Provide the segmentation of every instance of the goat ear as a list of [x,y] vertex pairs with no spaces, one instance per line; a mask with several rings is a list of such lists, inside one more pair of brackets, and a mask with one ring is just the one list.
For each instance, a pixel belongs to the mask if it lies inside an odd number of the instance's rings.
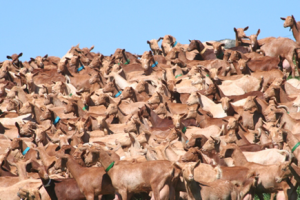
[[201,162],[200,158],[195,164],[193,167],[193,169],[197,167]]
[[[202,153],[200,149],[198,148],[196,148],[196,151],[199,152],[197,153],[201,155],[202,159],[203,159]],[[195,140],[201,140],[203,138],[198,138]]]
[[283,122],[279,128],[280,129],[284,128],[284,127],[286,123],[287,122]]
[[181,83],[182,81],[182,79],[178,80],[175,82],[175,85]]
[[202,69],[207,73],[209,74],[209,70],[206,68]]
[[209,42],[207,42],[205,43],[209,46],[213,46],[213,44]]
[[39,72],[35,72],[33,75],[33,77],[39,74]]
[[285,21],[286,19],[287,18],[281,17],[280,19]]
[[259,28],[256,35],[257,37],[260,33],[260,29]]
[[224,119],[221,120],[223,121],[227,123],[228,123],[228,120]]
[[147,40],[147,43],[150,45],[151,44],[150,41]]
[[248,26],[244,28],[244,31],[248,30],[249,26]]
[[51,129],[52,127],[52,123],[49,127],[44,130],[45,131],[47,131]]
[[186,113],[182,115],[181,113],[180,117],[181,119],[187,117],[187,113]]
[[92,45],[89,50],[90,51],[92,51],[94,49],[94,45]]
[[88,127],[91,125],[91,117],[90,116],[85,120],[84,125]]
[[178,162],[174,162],[173,164],[174,166],[179,168],[180,169],[184,168],[183,167],[183,165],[177,161]]
[[161,37],[156,41],[159,42],[161,40],[163,40],[163,37]]
[[237,30],[234,26],[234,31],[237,32]]
[[90,118],[94,120],[97,120],[95,117],[90,115]]

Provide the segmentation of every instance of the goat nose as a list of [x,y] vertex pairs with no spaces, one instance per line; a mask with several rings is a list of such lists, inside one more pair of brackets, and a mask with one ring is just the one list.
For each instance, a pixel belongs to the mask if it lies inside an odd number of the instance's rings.
[[267,98],[267,94],[265,93],[263,93],[263,97],[266,98]]
[[283,180],[281,178],[277,177],[275,177],[276,184],[277,183],[279,183]]

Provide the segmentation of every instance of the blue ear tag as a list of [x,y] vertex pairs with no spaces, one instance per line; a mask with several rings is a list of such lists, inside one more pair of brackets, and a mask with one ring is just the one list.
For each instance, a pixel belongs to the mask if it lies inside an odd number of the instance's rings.
[[121,95],[122,91],[119,91],[115,96],[115,97],[119,97]]
[[59,116],[57,116],[54,121],[53,124],[56,125],[60,120]]
[[174,42],[173,46],[174,48],[177,44],[177,41],[175,41],[175,44]]
[[188,139],[186,142],[186,145],[189,141]]
[[22,155],[26,155],[26,154],[30,149],[30,147],[27,147],[22,153]]
[[151,67],[153,68],[157,66],[158,62],[156,60],[154,64],[153,63]]
[[84,66],[82,64],[81,67],[80,67],[76,70],[79,72],[84,69]]

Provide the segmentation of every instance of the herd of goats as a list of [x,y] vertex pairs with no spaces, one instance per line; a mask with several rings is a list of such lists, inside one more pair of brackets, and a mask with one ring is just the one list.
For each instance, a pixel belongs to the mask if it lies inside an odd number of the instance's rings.
[[109,56],[92,52],[93,48],[81,48],[74,46],[61,58],[54,56],[38,56],[27,61],[19,61],[23,53],[10,55],[0,66],[0,200],[24,199],[31,200],[53,200],[156,199],[231,200],[252,199],[256,196],[262,200],[265,194],[270,194],[271,198],[297,200],[297,189],[300,177],[300,82],[297,78],[300,60],[300,23],[292,15],[284,19],[284,27],[290,27],[296,40],[280,37],[270,37],[259,39],[260,28],[255,34],[247,36],[245,32],[249,28],[234,28],[236,44],[232,47],[225,46],[225,42],[190,40],[190,44],[182,44],[170,35],[148,41],[151,50],[139,55],[132,54],[124,49],[116,49],[115,53]]

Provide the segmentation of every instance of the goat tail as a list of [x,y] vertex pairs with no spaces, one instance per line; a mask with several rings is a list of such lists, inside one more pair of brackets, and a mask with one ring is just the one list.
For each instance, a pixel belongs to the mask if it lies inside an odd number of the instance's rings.
[[284,154],[288,155],[288,159],[286,158],[285,157],[285,161],[291,161],[291,160],[293,156],[293,155],[290,151],[286,150],[278,150],[279,153],[283,155]]
[[66,81],[67,84],[71,83],[70,79],[68,75],[65,75]]
[[220,169],[220,165],[217,165],[214,169],[216,173],[216,179],[221,179],[223,175],[222,172],[223,174],[221,167]]

